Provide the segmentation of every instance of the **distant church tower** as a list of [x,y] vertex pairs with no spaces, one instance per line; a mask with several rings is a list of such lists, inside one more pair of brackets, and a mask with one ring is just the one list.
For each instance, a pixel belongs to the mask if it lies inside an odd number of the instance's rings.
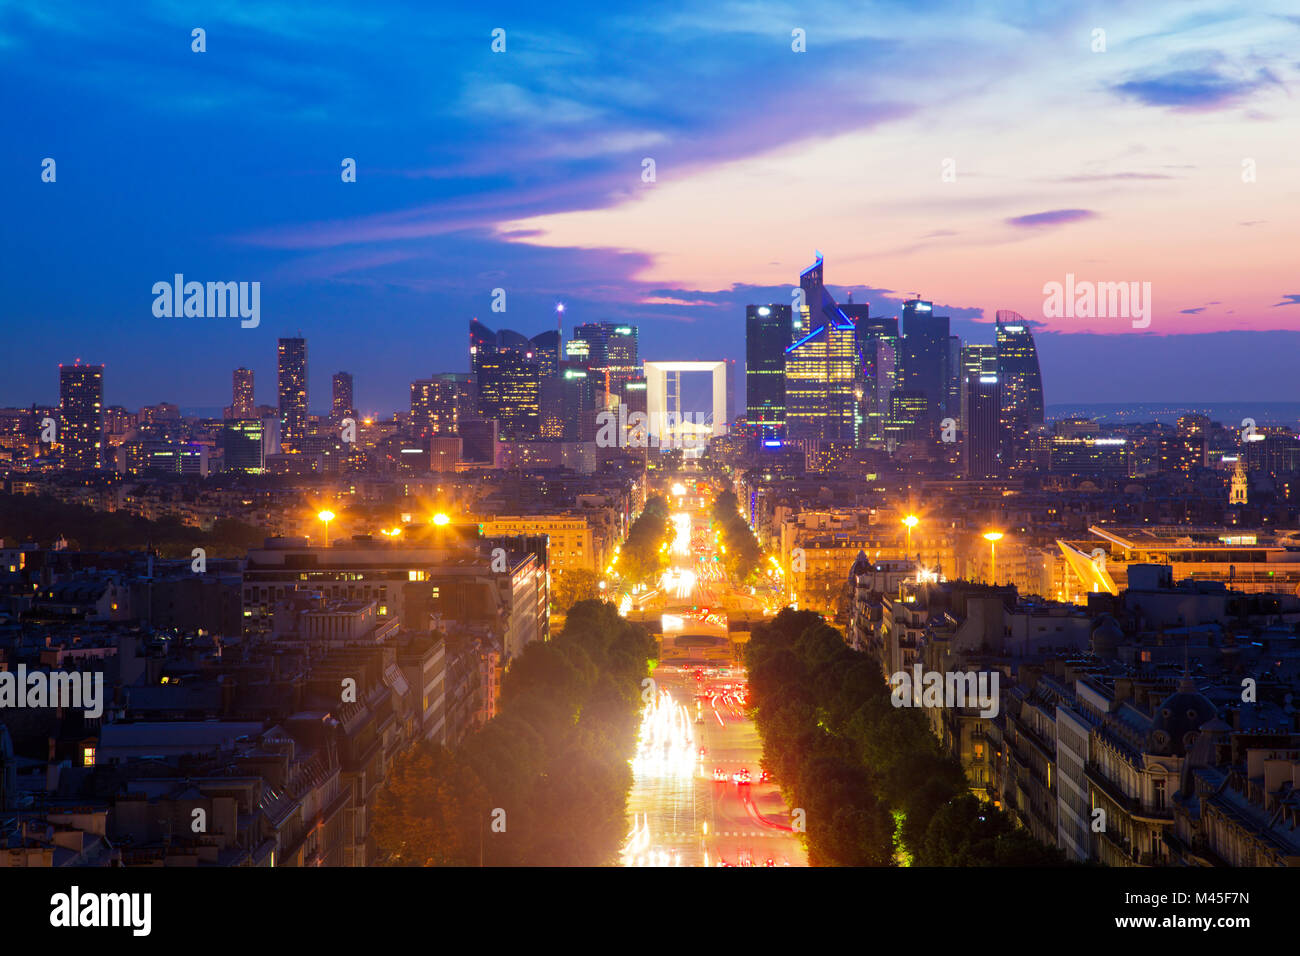
[[1248,482],[1244,462],[1238,460],[1231,479],[1231,487],[1229,499],[1229,505],[1247,505]]

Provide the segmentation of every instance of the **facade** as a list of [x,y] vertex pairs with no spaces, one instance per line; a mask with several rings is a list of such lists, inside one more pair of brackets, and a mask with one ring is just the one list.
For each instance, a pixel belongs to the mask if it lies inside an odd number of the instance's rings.
[[480,525],[483,537],[490,538],[521,535],[530,536],[545,535],[549,540],[547,563],[552,574],[561,575],[568,570],[579,569],[599,574],[610,561],[614,542],[608,531],[604,533],[586,517],[577,515],[531,515],[527,516],[496,516],[484,519]]

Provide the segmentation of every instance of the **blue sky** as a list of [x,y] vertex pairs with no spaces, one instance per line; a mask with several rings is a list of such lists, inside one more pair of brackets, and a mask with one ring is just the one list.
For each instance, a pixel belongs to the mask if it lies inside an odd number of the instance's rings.
[[[554,326],[554,303],[566,302],[567,323],[606,319],[639,324],[644,358],[743,358],[743,304],[783,300],[816,247],[825,252],[828,281],[885,314],[914,290],[947,306],[958,335],[987,342],[993,311],[1011,307],[1040,323],[1041,284],[1070,272],[1100,280],[1151,280],[1156,287],[1157,321],[1139,334],[1127,322],[1039,326],[1048,401],[1293,399],[1300,310],[1294,260],[1300,169],[1295,96],[1300,22],[1283,4],[1084,3],[1063,14],[1044,4],[893,4],[659,3],[621,11],[605,5],[479,4],[455,11],[402,3],[0,3],[0,78],[11,113],[1,159],[5,352],[0,405],[54,401],[59,361],[106,362],[106,401],[216,406],[229,402],[230,369],[243,364],[257,371],[259,401],[273,401],[275,337],[301,331],[309,339],[312,407],[323,407],[333,371],[353,371],[360,408],[382,412],[405,405],[410,379],[467,367],[468,318],[531,333]],[[228,320],[153,317],[151,286],[179,271],[189,279],[261,281],[262,325],[252,330]],[[340,181],[342,158],[356,158],[357,183]],[[507,289],[507,313],[489,311],[495,287]],[[206,53],[191,52],[192,28],[206,29]],[[44,157],[56,159],[57,182],[40,181]],[[506,29],[506,53],[491,52],[492,31]],[[643,158],[656,160],[656,182],[642,181]],[[793,28],[805,31],[807,52],[791,50]],[[1258,179],[1243,183],[1242,160],[1257,164]],[[1105,29],[1106,51],[1093,50],[1095,29]],[[940,177],[946,159],[955,161],[955,182]]]

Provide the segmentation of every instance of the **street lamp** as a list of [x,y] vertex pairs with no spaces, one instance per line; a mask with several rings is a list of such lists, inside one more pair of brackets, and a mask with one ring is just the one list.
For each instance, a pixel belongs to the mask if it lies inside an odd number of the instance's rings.
[[988,531],[983,536],[990,544],[991,563],[990,570],[990,583],[996,585],[996,543],[1003,538],[1003,533],[996,531]]
[[331,511],[327,509],[319,512],[317,516],[320,521],[324,524],[324,544],[327,548],[329,543],[328,534],[328,523],[335,518],[335,514]]
[[440,527],[447,526],[450,520],[449,516],[441,512],[434,515],[432,519],[434,524]]
[[907,527],[906,538],[907,544],[905,558],[910,554],[912,529],[919,523],[919,518],[913,514],[909,514],[902,519],[902,523]]

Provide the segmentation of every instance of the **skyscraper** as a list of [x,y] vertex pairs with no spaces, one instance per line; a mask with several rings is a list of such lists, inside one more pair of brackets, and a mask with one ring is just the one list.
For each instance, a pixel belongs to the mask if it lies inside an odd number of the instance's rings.
[[863,394],[860,404],[861,410],[860,444],[885,441],[885,426],[889,418],[891,394],[895,387],[895,359],[898,340],[898,317],[870,317],[867,304],[855,304],[850,301],[841,307],[856,326],[857,348],[861,369],[861,386]]
[[453,436],[457,434],[460,407],[458,383],[433,378],[412,382],[410,388],[410,415],[409,424],[412,432],[422,438],[437,436]]
[[965,386],[969,418],[964,437],[964,470],[968,478],[982,479],[1001,477],[1003,470],[1000,455],[1002,445],[999,415],[999,377],[995,374],[968,375]]
[[969,428],[969,391],[966,387],[967,382],[972,376],[997,375],[997,362],[996,347],[992,344],[972,343],[960,349],[959,375],[962,385],[961,390],[958,428],[964,432]]
[[758,428],[760,438],[777,437],[784,432],[786,419],[785,386],[786,350],[791,343],[792,310],[790,305],[767,304],[746,306],[746,415],[749,423]]
[[848,319],[840,311],[834,299],[824,285],[824,261],[821,252],[817,250],[814,263],[801,273],[800,281],[803,303],[794,319],[792,334],[794,338],[802,338],[807,334],[825,324]]
[[499,421],[501,437],[515,440],[530,440],[539,435],[541,387],[543,379],[558,372],[559,333],[552,331],[545,332],[531,340],[511,330],[495,332],[475,319],[470,322],[470,350],[479,413],[484,417]]
[[569,345],[573,346],[572,353],[566,356],[569,360],[583,362],[597,377],[599,386],[619,401],[625,401],[624,388],[626,382],[639,376],[639,329],[635,326],[603,322],[582,324],[574,327],[574,336]]
[[102,467],[103,433],[103,365],[82,365],[79,361],[72,366],[60,364],[60,392],[58,442],[62,447],[61,467],[65,470],[90,470]]
[[248,419],[253,417],[255,413],[254,388],[254,374],[252,370],[241,367],[233,371],[232,382],[232,395],[231,418],[236,419]]
[[1035,345],[1030,327],[1020,314],[1000,309],[996,314],[996,360],[1000,391],[1000,419],[1004,448],[1004,463],[1010,470],[1024,470],[1030,466],[1030,437],[1036,428],[1044,423],[1045,413],[1041,374]]
[[307,370],[307,344],[304,337],[278,339],[278,369],[277,386],[282,446],[289,451],[300,451],[306,435],[308,414]]
[[843,317],[838,321],[823,323],[787,348],[785,358],[785,401],[786,435],[792,439],[815,439],[856,443],[858,411],[861,389],[860,368],[854,324]]
[[923,392],[896,389],[891,392],[889,413],[884,426],[884,432],[891,445],[891,451],[900,443],[919,440],[929,435],[929,419],[928,400]]
[[333,375],[332,382],[332,395],[331,418],[336,422],[340,421],[345,418],[355,418],[355,409],[353,395],[353,377],[350,373],[341,371]]
[[1209,417],[1202,414],[1181,415],[1177,421],[1176,435],[1160,438],[1160,471],[1190,473],[1207,466],[1208,456],[1208,434],[1211,424]]
[[595,442],[598,394],[603,390],[603,383],[597,383],[596,373],[580,363],[561,362],[560,374],[542,383],[541,419],[539,425],[540,438],[549,440],[573,442]]
[[932,424],[939,421],[946,414],[948,393],[947,382],[949,318],[933,314],[932,302],[917,299],[905,302],[903,307],[902,352],[903,390],[924,394],[927,402],[927,421]]
[[945,363],[946,388],[945,403],[945,417],[957,418],[961,409],[964,378],[961,362],[961,341],[958,335],[949,335]]

